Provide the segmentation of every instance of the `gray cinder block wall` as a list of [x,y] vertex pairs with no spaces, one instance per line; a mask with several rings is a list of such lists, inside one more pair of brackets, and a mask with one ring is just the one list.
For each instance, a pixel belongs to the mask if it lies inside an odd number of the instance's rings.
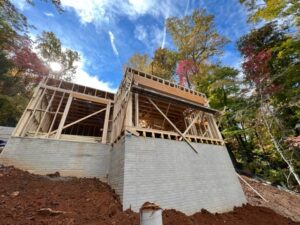
[[126,136],[125,141],[125,152],[123,186],[123,210],[130,208],[135,211],[138,211],[141,205],[146,201],[155,202],[163,208],[173,208],[181,211],[189,215],[199,211],[204,208],[212,212],[223,212],[232,210],[234,206],[241,206],[246,200],[237,177],[228,153],[224,146],[202,144],[192,143],[199,153],[197,154],[191,149],[187,143],[171,140],[149,138],[130,136]]
[[67,141],[46,139],[11,137],[4,150],[0,155],[0,164],[11,165],[38,174],[46,174],[58,171],[64,176],[91,177],[99,177],[103,182],[108,182],[120,197],[124,210],[130,208],[137,212],[143,203],[147,201],[154,202],[166,209],[174,208],[190,215],[204,208],[212,212],[223,212],[232,210],[234,206],[241,206],[246,200],[227,151],[224,146],[191,143],[197,149],[198,155],[186,143],[172,140],[138,137],[127,135],[112,146],[95,143],[88,143]]
[[0,126],[0,140],[7,141],[8,141],[8,140],[10,137],[14,129],[14,127],[10,127]]
[[104,181],[107,181],[110,161],[110,146],[98,143],[92,143],[68,141],[45,139],[31,138],[11,137],[0,156],[0,164],[9,165],[13,165],[18,168],[29,171],[36,174],[40,174],[44,175],[58,171],[63,176],[92,177],[97,177]]

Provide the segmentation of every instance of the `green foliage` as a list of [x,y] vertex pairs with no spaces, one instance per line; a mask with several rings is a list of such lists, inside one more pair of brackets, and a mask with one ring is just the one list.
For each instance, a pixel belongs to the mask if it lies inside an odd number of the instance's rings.
[[261,20],[264,20],[269,21],[282,19],[287,20],[291,17],[292,17],[294,22],[298,27],[300,24],[300,2],[297,0],[244,0],[240,0],[240,2],[246,6],[250,12],[250,15],[249,20],[252,22],[257,22]]
[[45,32],[45,30],[39,38],[38,37],[37,44],[38,42],[37,48],[40,52],[41,55],[45,61],[48,65],[51,65],[51,63],[57,63],[61,66],[61,70],[59,71],[52,71],[51,75],[55,78],[58,79],[72,80],[73,77],[76,72],[77,66],[76,67],[76,62],[80,60],[80,58],[79,53],[70,49],[63,50],[61,45],[61,41],[57,38],[53,32]]
[[[32,94],[32,90],[41,76],[47,75],[49,70],[44,64],[39,56],[32,49],[32,42],[28,36],[28,28],[33,27],[27,22],[27,18],[17,10],[15,6],[8,0],[0,0],[0,125],[9,126],[15,126],[25,107]],[[78,53],[69,49],[62,51],[60,40],[56,38],[54,34],[46,31],[42,36],[43,40],[39,42],[48,46],[44,52],[46,56],[46,50],[48,50],[49,55],[48,59],[52,59],[59,60],[62,66],[62,70],[58,73],[53,73],[56,77],[68,79],[75,73],[76,68],[75,63],[79,58]],[[42,0],[52,2],[61,13],[60,0]],[[28,3],[33,5],[34,0],[27,0]]]
[[176,46],[181,59],[190,59],[198,65],[208,59],[212,56],[217,55],[222,53],[222,48],[227,41],[225,38],[218,34],[218,33],[214,27],[213,16],[208,14],[205,10],[195,10],[192,15],[189,15],[182,18],[178,18],[174,17],[167,20],[167,29],[170,34],[175,45]]
[[159,48],[155,50],[152,62],[151,63],[152,73],[157,76],[161,77],[168,80],[172,80],[175,73],[177,61],[178,61],[178,55],[177,53],[172,51],[165,48]]
[[18,96],[10,97],[6,95],[0,95],[0,125],[3,126],[10,126],[14,127],[18,121],[22,114],[29,100],[28,99],[21,96]]
[[150,57],[146,54],[142,54],[136,53],[129,59],[129,63],[128,61],[127,66],[134,68],[138,70],[143,71],[147,73],[151,73],[151,61]]

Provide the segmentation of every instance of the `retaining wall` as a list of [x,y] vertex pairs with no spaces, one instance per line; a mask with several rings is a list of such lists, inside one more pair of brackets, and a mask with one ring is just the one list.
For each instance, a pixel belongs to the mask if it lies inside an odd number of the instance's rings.
[[63,176],[92,177],[97,177],[104,181],[108,180],[107,179],[110,161],[110,146],[98,143],[89,143],[46,139],[31,138],[11,137],[0,156],[0,164],[9,165],[13,165],[18,168],[42,175],[56,172],[57,171]]
[[191,143],[199,153],[197,155],[186,142],[154,138],[137,137],[126,135],[112,146],[95,143],[88,143],[46,139],[11,137],[4,150],[0,155],[0,164],[9,165],[38,174],[48,174],[58,171],[62,176],[97,177],[103,181],[108,182],[120,197],[124,210],[130,208],[137,212],[143,203],[147,201],[154,202],[166,209],[175,209],[190,215],[204,208],[212,212],[223,212],[232,210],[234,206],[241,206],[246,200],[237,177],[228,153],[225,146]]
[[14,129],[14,127],[10,127],[0,126],[0,140],[7,141],[8,141],[8,140],[10,137]]
[[179,210],[187,214],[192,214],[204,208],[212,212],[223,212],[232,210],[234,206],[241,206],[246,200],[237,177],[228,153],[224,146],[192,143],[199,153],[197,154],[193,151],[187,143],[171,140],[149,138],[130,136],[126,136],[125,141],[125,150],[123,200],[123,209],[131,208],[132,210],[138,211],[142,204],[147,201],[154,202],[165,209],[172,208]]

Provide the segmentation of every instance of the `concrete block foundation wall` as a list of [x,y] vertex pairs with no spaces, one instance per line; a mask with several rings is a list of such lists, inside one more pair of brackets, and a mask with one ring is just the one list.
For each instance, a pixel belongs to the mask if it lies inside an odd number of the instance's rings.
[[237,177],[228,153],[224,146],[192,143],[199,153],[197,154],[191,149],[187,143],[171,140],[149,138],[130,136],[126,136],[125,141],[124,183],[123,192],[123,209],[130,208],[135,211],[138,211],[142,204],[147,201],[158,203],[163,208],[173,208],[181,211],[189,215],[194,213],[204,208],[212,212],[223,212],[232,210],[234,206],[241,206],[246,200]]
[[0,155],[0,164],[9,165],[38,174],[46,174],[58,171],[64,176],[91,177],[99,177],[103,182],[108,182],[120,197],[124,210],[129,208],[138,212],[142,204],[147,201],[154,202],[160,205],[163,209],[173,208],[190,215],[204,208],[212,212],[223,212],[232,210],[234,206],[241,206],[246,200],[225,146],[192,143],[199,153],[197,155],[187,143],[172,140],[138,137],[126,135],[112,146],[95,143],[88,143],[67,141],[46,139],[11,137],[4,150]]
[[8,140],[10,137],[14,129],[14,127],[8,127],[0,126],[0,140],[7,141],[8,141]]
[[107,179],[110,161],[110,146],[96,143],[77,142],[57,140],[32,138],[11,137],[0,156],[0,164],[9,165],[13,165],[18,168],[29,171],[33,173],[43,175],[56,172],[57,171],[63,176],[92,177],[97,177],[104,181],[108,180]]

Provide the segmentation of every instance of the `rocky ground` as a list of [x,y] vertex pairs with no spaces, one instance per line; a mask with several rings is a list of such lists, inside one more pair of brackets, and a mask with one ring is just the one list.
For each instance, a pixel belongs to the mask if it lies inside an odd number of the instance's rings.
[[[129,210],[123,212],[118,197],[108,185],[96,179],[84,179],[60,177],[58,173],[47,176],[41,176],[35,175],[10,167],[0,167],[0,225],[36,225],[40,224],[67,225],[107,225],[128,224],[139,225],[139,215]],[[288,216],[294,220],[299,220],[299,196],[277,190],[272,187],[257,183],[255,181],[245,178],[254,185],[269,202],[265,204],[244,186],[250,204],[237,208],[232,212],[220,214],[212,214],[203,210],[191,216],[187,216],[180,212],[173,210],[164,210],[163,215],[163,219],[164,225],[219,225],[223,224],[232,225],[262,225],[266,224],[281,225],[293,225],[300,224],[300,222],[295,222],[283,216]]]

